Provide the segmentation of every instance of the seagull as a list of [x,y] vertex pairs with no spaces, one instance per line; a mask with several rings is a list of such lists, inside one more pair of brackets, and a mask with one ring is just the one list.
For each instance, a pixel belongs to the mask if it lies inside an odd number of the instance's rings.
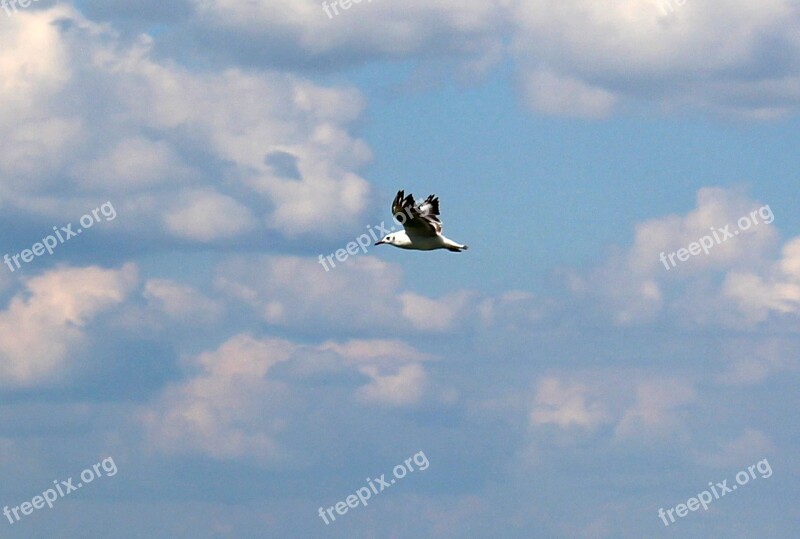
[[404,227],[403,231],[394,232],[386,235],[374,245],[389,244],[403,249],[418,250],[424,250],[447,249],[453,252],[460,252],[468,249],[468,246],[457,243],[442,235],[442,224],[439,218],[439,198],[431,194],[421,204],[416,205],[412,194],[405,196],[404,191],[399,190],[392,205],[392,212],[396,220]]

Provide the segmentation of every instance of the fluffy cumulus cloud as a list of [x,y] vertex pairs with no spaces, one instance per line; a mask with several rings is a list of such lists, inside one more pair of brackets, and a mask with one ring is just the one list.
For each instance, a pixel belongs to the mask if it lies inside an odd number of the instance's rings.
[[6,45],[0,53],[0,62],[4,83],[0,89],[0,102],[3,106],[0,115],[0,126],[5,134],[7,142],[0,151],[0,170],[5,180],[0,186],[0,195],[12,195],[15,189],[34,190],[47,182],[48,177],[68,165],[68,155],[79,147],[83,134],[84,120],[67,106],[60,106],[55,98],[73,79],[75,73],[69,68],[70,50],[61,37],[59,27],[52,22],[67,14],[68,10],[62,7],[46,13],[31,11],[18,13],[12,17],[6,17],[0,31],[0,37]]
[[[411,58],[451,58],[469,71],[481,73],[507,59],[514,63],[523,99],[535,111],[556,115],[603,117],[646,100],[669,110],[692,108],[756,119],[770,119],[795,113],[800,103],[800,40],[796,33],[800,12],[791,0],[769,0],[755,5],[744,0],[725,0],[716,4],[671,0],[626,0],[609,4],[578,0],[554,3],[498,0],[468,4],[448,0],[412,1],[399,6],[389,2],[351,3],[347,10],[314,0],[239,2],[228,0],[193,0],[164,15],[168,20],[181,19],[185,22],[175,43],[213,43],[197,54],[223,63],[284,69],[291,66],[336,69],[371,61]],[[354,191],[354,198],[341,201],[357,208],[364,189],[342,154],[319,164],[307,150],[311,139],[366,155],[364,147],[356,148],[341,125],[311,125],[298,118],[307,131],[291,141],[271,136],[258,145],[251,135],[265,132],[256,123],[275,128],[282,118],[252,122],[248,129],[226,136],[243,145],[237,158],[257,164],[249,180],[289,206],[293,195],[314,193],[336,182]],[[45,52],[32,61],[33,71],[13,75],[6,91],[20,104],[35,102],[31,96],[47,95],[67,83],[82,66],[60,61],[75,58],[58,27],[48,27],[54,15],[74,21],[77,15],[60,6],[58,11],[24,11],[7,27],[4,42],[14,44],[3,52],[18,67],[38,49]],[[86,128],[79,123],[81,116],[63,108],[58,115],[39,113],[40,129],[48,128],[49,140],[39,142],[40,157],[45,146],[62,150],[36,165],[40,171],[65,164],[57,159],[80,142]],[[305,182],[294,184],[265,179],[264,155],[285,150],[298,158]],[[219,115],[202,106],[192,115],[226,122],[224,100],[195,77],[189,86],[174,84],[183,77],[170,66],[159,66],[167,69],[174,90],[196,88],[195,97],[208,96],[217,103]],[[180,178],[189,166],[167,145],[156,158],[145,158],[140,184],[156,171],[170,170]],[[270,107],[247,98],[246,81],[229,79],[229,101],[249,101],[252,120]],[[143,7],[135,14],[123,6],[102,12],[120,20],[151,20],[161,10]],[[350,94],[329,95],[327,103],[347,115],[360,101]],[[104,163],[118,164],[126,148],[114,150],[110,139],[104,146],[105,154],[95,155],[95,169]],[[169,89],[161,86],[160,96],[169,101],[155,104],[152,112],[187,109],[186,105],[206,102],[187,99],[175,110]],[[106,48],[90,61],[104,63],[127,51]],[[216,156],[225,161],[235,151],[220,139]],[[16,154],[5,166],[31,167]],[[147,53],[138,64],[127,64],[141,75]],[[42,85],[26,96],[25,88],[35,81]],[[33,140],[28,139],[28,152],[38,152]],[[100,35],[100,26],[82,29]],[[15,136],[24,142],[23,128]],[[155,139],[154,144],[175,142]],[[126,155],[136,155],[135,146]]]
[[422,362],[434,359],[432,355],[417,350],[402,341],[394,340],[356,340],[341,344],[330,342],[322,346],[322,350],[332,350],[348,365],[354,367],[361,373],[369,377],[371,381],[358,389],[358,395],[364,402],[391,405],[403,405],[414,404],[420,400],[426,387],[427,377]]
[[[588,432],[609,441],[638,443],[662,440],[666,437],[680,435],[687,439],[691,431],[691,412],[697,409],[699,402],[693,383],[683,379],[666,377],[652,371],[630,372],[622,378],[610,369],[590,373],[578,371],[546,376],[538,380],[529,417],[531,426],[534,430],[552,426],[577,436]],[[599,426],[610,425],[614,428],[609,432],[599,432]]]
[[[507,11],[501,8],[505,2],[499,1],[465,3],[452,0],[438,0],[430,2],[416,0],[400,4],[379,1],[351,3],[348,9],[341,8],[337,2],[318,2],[314,0],[299,0],[295,2],[272,0],[242,3],[229,0],[194,0],[195,22],[202,29],[227,40],[233,39],[239,49],[243,48],[249,61],[272,64],[293,64],[345,66],[373,59],[404,58],[413,55],[443,54],[466,58],[472,68],[479,69],[496,62],[501,53],[501,44],[497,37],[502,34]],[[224,53],[225,43],[221,43]]]
[[784,245],[780,259],[763,272],[743,271],[732,272],[728,275],[724,284],[724,293],[735,301],[741,310],[749,315],[752,320],[758,322],[765,320],[770,313],[789,314],[796,315],[800,310],[800,238],[793,238]]
[[403,290],[403,275],[399,267],[372,257],[354,258],[326,272],[318,260],[299,257],[279,256],[237,258],[219,265],[214,286],[233,301],[242,302],[252,307],[265,322],[278,326],[301,328],[313,324],[318,327],[378,332],[403,324],[410,330],[423,333],[438,333],[450,331],[476,321],[480,307],[477,294],[464,290],[438,298],[433,298]]
[[200,174],[182,161],[178,154],[167,142],[162,140],[154,141],[141,136],[133,136],[126,139],[121,140],[104,155],[99,156],[85,165],[78,164],[74,173],[82,185],[88,188],[102,189],[110,187],[121,192],[127,188],[132,192],[163,182],[166,177],[176,184],[189,180],[193,174]]
[[524,330],[542,318],[553,306],[522,291],[503,292],[497,296],[480,294],[472,290],[460,290],[438,297],[432,297],[406,290],[405,279],[400,267],[370,256],[354,257],[326,271],[317,259],[277,255],[236,257],[222,263],[216,268],[213,288],[235,305],[247,305],[262,320],[271,325],[303,331],[312,326],[319,332],[341,331],[373,334],[392,330],[400,325],[411,334],[446,334],[469,328],[496,329],[500,331]]
[[273,438],[283,425],[278,405],[286,396],[287,389],[283,384],[271,380],[266,376],[276,364],[288,360],[295,348],[287,341],[276,339],[257,339],[243,333],[230,339],[213,352],[204,353],[190,360],[190,366],[197,370],[198,374],[166,390],[158,403],[142,413],[142,420],[154,444],[161,449],[172,452],[186,451],[203,453],[218,458],[230,458],[256,454],[265,459],[280,458],[279,448]]
[[357,258],[347,261],[345,266],[335,268],[327,273],[316,260],[299,257],[265,256],[238,258],[224,263],[219,267],[215,281],[216,288],[233,300],[247,304],[266,322],[277,326],[292,327],[312,326],[366,330],[370,328],[377,330],[391,326],[400,312],[400,301],[395,297],[401,284],[401,274],[399,268],[371,257]]
[[761,384],[770,378],[781,373],[800,371],[800,351],[793,339],[780,336],[768,335],[755,339],[745,339],[735,338],[726,343],[723,350],[727,369],[717,375],[716,379],[720,384],[739,386],[751,386]]
[[149,279],[145,284],[143,294],[151,309],[165,315],[173,322],[206,325],[218,320],[224,310],[219,302],[213,300],[194,288],[184,284],[166,279]]
[[735,114],[746,118],[769,119],[795,113],[800,102],[800,42],[795,31],[800,12],[791,0],[770,0],[757,5],[743,0],[726,0],[714,4],[672,0],[626,0],[609,4],[582,0],[559,2],[530,2],[519,0],[498,0],[468,4],[444,0],[405,2],[402,7],[389,2],[350,3],[348,10],[327,1],[328,11],[317,0],[241,2],[226,0],[194,0],[191,13],[186,15],[196,39],[212,39],[215,45],[208,54],[229,60],[235,51],[239,62],[274,66],[301,65],[334,69],[373,60],[450,57],[472,72],[483,72],[507,58],[515,64],[523,98],[535,111],[556,115],[603,117],[644,100],[654,102],[666,109],[698,108],[721,114]]
[[584,384],[574,384],[564,385],[560,379],[553,377],[549,377],[540,381],[537,389],[534,407],[530,415],[530,421],[533,426],[552,424],[562,428],[574,426],[586,429],[593,429],[608,420],[608,415],[603,409],[603,405],[596,401],[589,402],[589,390]]
[[[791,0],[771,0],[757,5],[739,0],[729,0],[712,4],[700,2],[665,0],[625,0],[611,4],[580,0],[569,0],[564,2],[516,2],[514,11],[519,29],[515,34],[514,49],[526,74],[525,95],[534,109],[547,113],[592,116],[607,116],[620,101],[653,100],[668,108],[694,107],[758,118],[769,118],[796,111],[800,96],[797,90],[797,80],[800,75],[800,42],[795,31],[800,13]],[[548,97],[547,89],[560,97]]]
[[252,213],[248,208],[231,197],[210,190],[185,193],[181,200],[170,209],[164,220],[167,229],[176,236],[202,242],[235,237],[245,234],[255,228],[256,220]]
[[72,8],[62,5],[48,9],[20,11],[0,31],[6,45],[0,55],[5,83],[0,91],[0,123],[8,141],[0,151],[0,171],[4,176],[0,197],[5,210],[68,220],[97,198],[114,200],[126,216],[124,228],[137,234],[162,235],[177,240],[206,243],[259,233],[292,236],[330,234],[352,225],[366,207],[370,187],[357,172],[372,156],[364,143],[350,134],[351,123],[358,119],[364,103],[354,89],[322,87],[288,74],[231,69],[211,72],[193,71],[153,57],[153,40],[144,35],[133,41],[121,37],[108,27],[88,20]]
[[[592,455],[604,454],[611,458],[618,458],[630,452],[657,457],[666,442],[681,460],[689,464],[709,465],[718,453],[698,449],[708,437],[728,444],[728,433],[723,429],[737,429],[740,422],[719,418],[720,428],[709,430],[707,423],[707,410],[726,390],[712,375],[703,376],[705,392],[699,393],[696,375],[677,376],[666,374],[660,369],[647,367],[628,368],[616,365],[612,368],[555,368],[536,378],[533,391],[527,390],[520,394],[528,418],[525,432],[527,444],[519,453],[524,466],[540,467],[552,459],[583,462],[582,453],[590,448]],[[741,443],[747,449],[771,447],[761,437],[748,435]]]
[[742,433],[731,440],[725,442],[707,454],[702,454],[697,457],[699,461],[718,468],[727,468],[731,469],[739,466],[744,462],[754,462],[775,451],[775,445],[765,434],[757,429],[748,427]]
[[[256,338],[249,334],[237,334],[214,350],[185,359],[187,378],[166,388],[158,398],[140,410],[139,419],[155,448],[168,453],[196,453],[219,459],[253,458],[264,463],[290,461],[292,456],[279,440],[287,430],[297,430],[302,424],[300,400],[308,393],[301,383],[304,378],[321,373],[329,376],[337,372],[352,371],[362,375],[351,388],[351,397],[367,404],[402,406],[416,403],[423,397],[428,377],[422,363],[434,357],[397,340],[358,340],[342,342],[327,342],[317,346],[306,346],[275,338]],[[280,363],[289,363],[289,376],[277,377],[273,372]]]
[[16,295],[0,314],[0,369],[3,385],[14,387],[31,387],[57,381],[71,365],[75,353],[86,337],[87,327],[94,319],[105,311],[124,302],[129,296],[137,281],[136,268],[131,264],[117,270],[108,270],[97,267],[57,269],[30,279],[25,284],[25,293]]
[[635,403],[624,412],[615,429],[615,433],[618,437],[639,440],[654,439],[663,439],[680,435],[686,435],[684,426],[688,418],[686,407],[694,402],[697,397],[696,392],[691,384],[679,379],[654,378],[637,383]]
[[[770,206],[749,198],[740,189],[702,188],[697,192],[696,207],[685,215],[672,215],[648,220],[636,226],[633,246],[624,250],[614,250],[600,266],[586,275],[574,275],[570,282],[573,291],[580,296],[593,296],[609,309],[616,322],[625,325],[650,321],[665,313],[677,313],[702,323],[747,324],[759,321],[771,310],[791,312],[795,294],[791,275],[793,242],[784,247],[784,258],[770,272],[779,242],[778,234],[773,222],[776,218]],[[772,276],[769,282],[762,282],[760,275],[766,272]],[[719,314],[720,307],[725,307],[723,315]]]
[[423,331],[446,331],[453,328],[461,317],[465,316],[473,310],[473,303],[476,295],[463,291],[438,299],[434,299],[410,292],[403,293],[399,296],[402,303],[402,315],[410,324],[413,328]]

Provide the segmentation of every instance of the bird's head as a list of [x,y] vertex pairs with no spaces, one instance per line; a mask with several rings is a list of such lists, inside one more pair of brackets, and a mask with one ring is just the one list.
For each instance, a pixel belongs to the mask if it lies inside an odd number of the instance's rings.
[[385,235],[382,239],[375,243],[375,246],[383,244],[396,245],[397,245],[397,241],[395,235],[393,234],[387,234],[389,235]]
[[375,243],[375,245],[386,244],[391,245],[402,248],[406,248],[410,243],[408,236],[402,231],[397,231],[386,235],[379,241]]

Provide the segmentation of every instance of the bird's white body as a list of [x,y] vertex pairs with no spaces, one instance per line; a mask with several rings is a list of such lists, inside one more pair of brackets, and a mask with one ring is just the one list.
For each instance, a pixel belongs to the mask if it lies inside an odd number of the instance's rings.
[[466,250],[468,246],[457,243],[442,235],[442,225],[439,219],[439,201],[435,195],[429,195],[422,204],[416,205],[412,195],[405,196],[402,190],[397,193],[392,206],[392,211],[396,220],[403,225],[404,230],[388,234],[374,245],[387,244],[404,249],[429,251],[427,250],[446,249],[456,253]]
[[468,249],[468,246],[457,243],[442,235],[431,236],[409,235],[404,231],[400,231],[388,235],[383,238],[380,243],[392,245],[402,249],[415,250],[426,250],[446,249],[456,252]]

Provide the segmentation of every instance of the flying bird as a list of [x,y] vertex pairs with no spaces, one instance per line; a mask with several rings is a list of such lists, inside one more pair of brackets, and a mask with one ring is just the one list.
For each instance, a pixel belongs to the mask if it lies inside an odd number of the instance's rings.
[[431,194],[421,204],[416,205],[412,194],[405,196],[404,191],[399,190],[392,205],[392,212],[396,220],[403,226],[404,230],[387,234],[379,241],[375,245],[387,244],[404,249],[421,250],[447,249],[453,252],[460,252],[468,249],[468,246],[457,243],[442,235],[442,224],[439,218],[439,198]]

